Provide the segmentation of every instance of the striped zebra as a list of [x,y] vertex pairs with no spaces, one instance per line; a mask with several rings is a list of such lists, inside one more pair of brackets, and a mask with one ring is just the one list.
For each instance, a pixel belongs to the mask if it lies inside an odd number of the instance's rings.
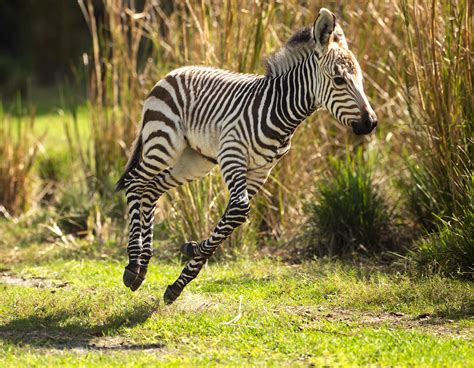
[[153,254],[152,242],[155,205],[162,194],[172,188],[206,175],[215,165],[219,166],[230,195],[228,206],[209,238],[199,242],[190,241],[182,245],[181,252],[190,259],[175,282],[168,286],[164,294],[164,303],[169,304],[176,300],[188,283],[196,277],[207,260],[221,243],[239,226],[246,221],[252,199],[265,182],[271,170],[290,147],[291,138],[300,123],[319,108],[326,108],[341,124],[351,127],[356,134],[368,134],[376,127],[377,120],[364,92],[360,66],[349,49],[342,30],[333,14],[323,7],[312,27],[307,27],[294,34],[284,46],[265,61],[266,75],[243,74],[201,66],[184,67],[174,70],[156,84],[144,102],[140,129],[133,147],[133,151],[122,176],[117,183],[117,190],[125,189],[129,213],[129,237],[128,250],[129,262],[124,271],[123,283],[134,292],[145,279],[149,261]]

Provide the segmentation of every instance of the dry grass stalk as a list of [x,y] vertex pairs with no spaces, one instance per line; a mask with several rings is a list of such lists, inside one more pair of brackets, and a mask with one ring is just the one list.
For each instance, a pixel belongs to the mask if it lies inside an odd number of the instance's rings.
[[0,105],[0,205],[6,216],[13,215],[17,215],[29,207],[32,196],[32,169],[38,150],[38,140],[32,135],[35,118],[35,113],[33,110],[27,119],[19,117],[16,121],[9,115],[4,112]]

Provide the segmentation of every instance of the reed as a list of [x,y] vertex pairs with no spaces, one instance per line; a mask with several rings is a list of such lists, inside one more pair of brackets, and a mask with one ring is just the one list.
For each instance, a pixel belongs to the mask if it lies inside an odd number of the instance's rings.
[[402,76],[405,82],[404,95],[407,105],[410,109],[410,126],[413,134],[408,155],[409,182],[405,187],[408,191],[410,208],[419,222],[429,230],[436,226],[439,217],[461,216],[467,204],[472,203],[473,137],[474,98],[473,89],[474,71],[472,63],[472,16],[469,10],[469,2],[463,1],[433,3],[421,0],[415,7],[406,2],[401,2],[405,24],[404,34],[408,49],[409,65]]
[[137,122],[140,116],[140,107],[144,92],[149,86],[140,71],[141,49],[143,34],[143,19],[133,7],[127,7],[122,0],[104,0],[104,19],[96,19],[93,2],[89,0],[78,0],[91,34],[92,44],[91,55],[84,59],[85,74],[90,76],[88,87],[88,105],[91,137],[89,146],[80,143],[81,137],[75,133],[77,129],[72,128],[68,135],[73,153],[80,158],[84,174],[87,179],[89,188],[94,192],[98,192],[102,197],[111,198],[115,179],[125,163],[127,151],[135,136]]
[[471,2],[459,0],[452,2],[434,2],[420,1],[415,6],[407,2],[402,2],[403,17],[405,24],[404,39],[408,46],[410,63],[404,74],[404,97],[409,108],[410,126],[412,130],[412,137],[406,153],[408,174],[402,186],[408,193],[408,208],[418,224],[422,225],[427,234],[415,243],[411,256],[424,269],[435,270],[446,274],[472,278],[473,246],[473,170],[474,72],[473,68],[472,7]]
[[31,110],[27,116],[22,110],[21,101],[18,99],[15,116],[5,112],[1,103],[0,106],[0,215],[7,218],[18,215],[28,209],[32,203],[33,195],[33,172],[32,170],[38,151],[40,139],[34,136],[33,131],[35,119],[35,109]]

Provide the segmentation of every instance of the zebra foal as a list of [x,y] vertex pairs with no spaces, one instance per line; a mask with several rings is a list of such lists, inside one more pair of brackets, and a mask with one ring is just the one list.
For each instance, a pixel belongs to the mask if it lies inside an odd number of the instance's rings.
[[175,282],[167,287],[164,296],[165,303],[170,304],[180,295],[186,285],[196,277],[207,260],[224,240],[239,226],[246,221],[251,200],[265,182],[272,168],[290,148],[291,137],[300,123],[319,108],[326,108],[341,124],[351,127],[356,134],[368,134],[376,127],[377,120],[364,92],[360,66],[348,47],[344,34],[333,13],[323,8],[312,27],[305,28],[294,34],[283,47],[266,59],[266,75],[241,74],[207,67],[185,67],[174,70],[156,84],[144,102],[141,125],[132,153],[122,176],[117,183],[117,190],[125,189],[129,213],[129,235],[128,249],[129,262],[123,274],[124,285],[135,291],[145,279],[149,261],[152,256],[153,226],[155,205],[162,194],[174,187],[206,175],[215,165],[219,165],[230,194],[228,206],[209,238],[199,242],[190,241],[181,246],[181,251],[190,259]]

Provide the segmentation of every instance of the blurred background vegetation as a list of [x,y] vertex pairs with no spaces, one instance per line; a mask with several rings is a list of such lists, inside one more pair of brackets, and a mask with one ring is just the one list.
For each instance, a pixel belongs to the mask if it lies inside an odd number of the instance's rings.
[[[11,257],[26,247],[33,251],[48,242],[64,257],[91,255],[125,258],[126,214],[123,195],[114,193],[113,186],[123,168],[138,123],[142,102],[152,85],[173,68],[189,64],[205,64],[241,72],[262,73],[262,58],[281,46],[296,29],[312,24],[322,5],[336,13],[364,73],[366,91],[379,118],[380,126],[371,137],[357,137],[333,121],[325,111],[316,113],[298,129],[291,151],[274,170],[267,184],[255,201],[250,221],[233,234],[218,257],[277,256],[293,262],[314,257],[339,257],[350,261],[369,257],[383,263],[399,264],[424,273],[438,272],[472,280],[474,270],[473,187],[473,91],[472,10],[469,0],[444,2],[400,0],[334,1],[92,0],[66,1],[1,0],[0,5],[0,228],[2,245],[13,244]],[[226,206],[226,190],[216,169],[207,178],[172,191],[161,200],[157,213],[155,236],[158,257],[177,257],[177,249],[184,240],[205,238]]]

